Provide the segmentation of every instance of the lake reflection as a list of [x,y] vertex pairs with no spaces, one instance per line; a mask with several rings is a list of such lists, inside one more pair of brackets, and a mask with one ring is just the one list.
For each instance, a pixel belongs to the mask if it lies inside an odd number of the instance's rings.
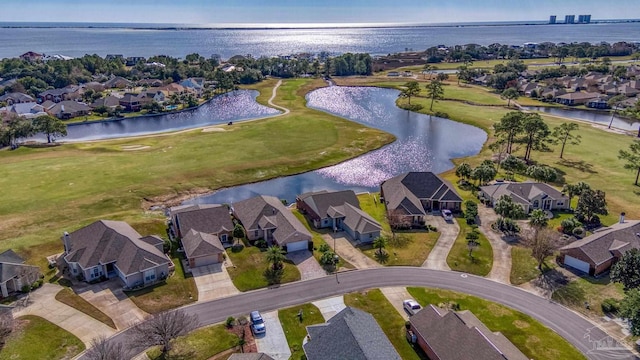
[[449,120],[401,110],[394,104],[399,92],[395,90],[367,87],[340,87],[334,86],[316,90],[307,95],[308,107],[331,113],[362,124],[383,130],[393,134],[397,137],[397,141],[387,146],[339,164],[307,173],[224,189],[212,194],[192,199],[186,203],[230,203],[260,194],[271,195],[292,202],[298,194],[310,191],[352,189],[357,192],[364,191],[377,191],[379,184],[390,177],[409,171],[432,171],[438,173],[450,169],[453,165],[450,159],[477,154],[488,136],[481,129]]

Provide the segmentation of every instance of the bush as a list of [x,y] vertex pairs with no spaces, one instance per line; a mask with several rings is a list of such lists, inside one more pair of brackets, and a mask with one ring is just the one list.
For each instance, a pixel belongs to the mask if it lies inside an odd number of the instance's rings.
[[573,229],[572,234],[577,237],[583,237],[585,233],[585,232],[584,228],[580,227],[577,227]]
[[27,284],[26,284],[22,286],[21,291],[21,292],[25,293],[28,293],[31,289],[31,285]]
[[583,224],[574,217],[562,220],[561,224],[562,232],[566,234],[573,234],[574,229],[578,228],[582,226],[582,225]]
[[325,243],[326,244],[322,244],[319,248],[319,251],[323,253],[327,253],[325,252],[330,251],[330,249],[329,245]]
[[266,248],[267,248],[267,243],[264,239],[260,239],[255,242],[255,246],[256,246],[263,249]]
[[429,224],[425,224],[425,230],[429,232],[429,231],[432,232],[437,232],[437,227],[434,226]]
[[619,301],[616,299],[612,298],[608,298],[604,300],[603,301],[601,305],[602,311],[605,313],[616,314],[619,310]]
[[31,285],[31,290],[34,290],[41,287],[43,283],[43,279],[40,279],[36,281]]
[[235,318],[231,316],[226,319],[225,324],[227,328],[232,328],[235,322]]
[[434,114],[434,116],[442,118],[448,119],[450,118],[448,114],[449,113],[438,111],[437,110]]
[[320,263],[323,265],[334,265],[335,259],[335,253],[331,251],[328,251],[323,253],[320,259]]

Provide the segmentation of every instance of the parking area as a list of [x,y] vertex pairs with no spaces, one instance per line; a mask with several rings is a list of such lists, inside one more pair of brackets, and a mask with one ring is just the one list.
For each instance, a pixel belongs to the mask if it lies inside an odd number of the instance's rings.
[[381,289],[381,291],[393,306],[404,319],[408,320],[409,316],[407,312],[403,309],[403,301],[412,298],[408,291],[403,287],[386,287]]
[[273,311],[271,312],[263,313],[261,314],[266,326],[266,330],[265,334],[256,336],[255,340],[258,352],[264,353],[276,360],[287,360],[292,356],[282,327],[278,317],[278,311]]
[[318,308],[326,321],[330,319],[346,307],[343,296],[337,296],[313,302],[311,303]]
[[191,269],[192,274],[198,290],[198,301],[205,301],[217,299],[234,295],[240,293],[234,285],[226,269],[225,265],[221,264],[213,264],[211,265],[198,267]]
[[326,272],[320,265],[310,251],[298,251],[287,254],[287,258],[293,262],[297,267],[301,275],[301,280],[306,280],[318,278],[325,276]]
[[143,320],[149,315],[135,305],[122,290],[122,286],[118,279],[112,279],[107,281],[91,285],[80,287],[75,289],[78,295],[85,299],[112,319],[119,331]]

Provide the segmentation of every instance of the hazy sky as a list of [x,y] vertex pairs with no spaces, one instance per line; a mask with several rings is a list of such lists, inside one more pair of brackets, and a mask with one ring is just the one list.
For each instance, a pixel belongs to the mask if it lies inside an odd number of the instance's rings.
[[593,19],[640,19],[640,0],[617,0],[613,1],[591,0],[408,0],[401,1],[377,0],[90,0],[2,0],[2,10],[0,14],[0,21],[87,22],[179,23],[198,24],[263,23],[432,23],[486,21],[546,20],[553,13],[563,20],[565,14],[591,14]]

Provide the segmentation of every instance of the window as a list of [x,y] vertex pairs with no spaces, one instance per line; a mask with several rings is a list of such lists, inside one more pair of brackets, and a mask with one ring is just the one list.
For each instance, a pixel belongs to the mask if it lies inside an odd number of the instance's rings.
[[99,268],[95,267],[97,268],[94,268],[93,272],[94,276],[97,276],[99,273]]
[[539,206],[539,201],[537,200],[536,199],[533,203],[533,207],[536,208],[540,207]]
[[563,202],[557,202],[557,206],[563,206]]
[[369,238],[372,238],[373,236],[373,235],[371,232],[369,235]]
[[228,238],[227,240],[227,234],[222,234],[220,238],[221,241],[223,242],[227,242]]
[[255,237],[258,237],[259,235],[259,230],[255,230]]
[[147,282],[155,280],[156,277],[155,270],[151,269],[153,270],[148,270],[144,272],[145,282]]

